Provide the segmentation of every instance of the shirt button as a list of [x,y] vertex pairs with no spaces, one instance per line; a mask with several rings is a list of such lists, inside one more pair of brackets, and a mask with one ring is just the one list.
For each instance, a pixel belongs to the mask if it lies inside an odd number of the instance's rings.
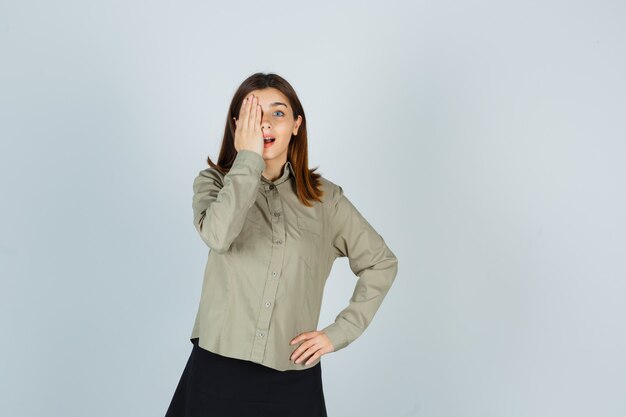
[[278,244],[282,244],[282,240],[277,240],[276,243]]
[[277,274],[276,271],[273,271],[272,274],[274,276],[278,275]]
[[264,332],[260,332],[260,337],[264,337],[265,333]]
[[274,189],[275,187],[274,183],[273,185],[272,183],[269,187],[270,189]]
[[279,215],[280,217],[280,212],[274,212],[274,216],[278,217]]
[[266,307],[270,307],[271,306],[271,302],[266,302],[265,306],[266,304]]

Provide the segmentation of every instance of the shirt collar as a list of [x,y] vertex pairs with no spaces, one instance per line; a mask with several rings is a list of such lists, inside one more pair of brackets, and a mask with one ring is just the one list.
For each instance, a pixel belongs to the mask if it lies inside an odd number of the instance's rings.
[[287,161],[283,167],[283,171],[280,177],[273,181],[271,181],[262,176],[262,181],[268,184],[268,185],[273,183],[274,185],[278,185],[289,179],[291,177],[295,177],[295,173],[292,165],[290,161]]

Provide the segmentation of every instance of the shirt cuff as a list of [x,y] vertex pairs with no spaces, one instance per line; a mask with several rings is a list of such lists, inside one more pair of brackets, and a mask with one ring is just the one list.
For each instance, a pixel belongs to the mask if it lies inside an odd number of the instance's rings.
[[340,328],[338,323],[335,322],[321,330],[327,335],[330,340],[334,348],[335,352],[349,345],[349,341],[344,331]]
[[251,168],[260,175],[265,168],[265,162],[262,156],[256,152],[245,149],[241,149],[237,154],[233,163],[233,167],[238,166],[247,166]]

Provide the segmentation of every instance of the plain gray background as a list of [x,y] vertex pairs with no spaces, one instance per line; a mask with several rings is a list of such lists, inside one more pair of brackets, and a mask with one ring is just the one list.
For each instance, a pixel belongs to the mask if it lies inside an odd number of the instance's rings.
[[[322,357],[324,388],[330,417],[426,417],[621,416],[626,414],[625,238],[626,64],[626,3],[615,1],[493,1],[275,2],[125,1],[0,1],[0,175],[2,198],[0,222],[0,392],[1,416],[143,417],[164,415],[191,350],[189,337],[198,304],[207,251],[192,224],[192,181],[209,154],[216,158],[230,100],[238,84],[255,71],[276,72],[291,82],[303,102],[309,128],[310,164],[341,187],[399,257],[399,276],[368,330],[348,348]],[[329,324],[348,301],[356,280],[345,259],[337,261],[327,285],[319,328]]]

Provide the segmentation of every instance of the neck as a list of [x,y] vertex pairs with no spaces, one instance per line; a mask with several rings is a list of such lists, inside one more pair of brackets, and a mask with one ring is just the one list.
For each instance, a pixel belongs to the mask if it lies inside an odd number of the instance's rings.
[[287,161],[286,158],[283,160],[279,160],[273,159],[269,160],[265,160],[265,165],[266,165],[265,169],[262,174],[267,180],[273,181],[277,179],[282,175],[283,169]]

